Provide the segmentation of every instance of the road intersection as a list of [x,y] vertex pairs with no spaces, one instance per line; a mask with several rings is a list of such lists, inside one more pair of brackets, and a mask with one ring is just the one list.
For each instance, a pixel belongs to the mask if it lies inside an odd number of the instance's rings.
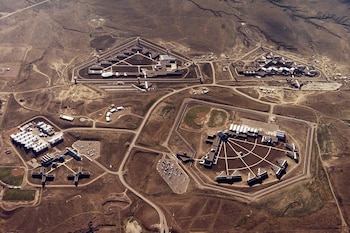
[[[143,150],[159,153],[167,153],[172,152],[168,146],[171,133],[168,134],[165,144],[169,151],[161,151],[143,147],[136,144],[139,138],[156,107],[166,99],[185,91],[190,91],[192,88],[213,87],[227,88],[231,90],[236,91],[243,95],[247,98],[256,101],[270,105],[269,112],[265,114],[273,115],[273,109],[276,104],[258,100],[250,96],[239,91],[240,87],[223,85],[218,83],[216,79],[216,73],[214,63],[217,61],[207,60],[202,60],[198,62],[202,64],[206,63],[210,65],[212,72],[212,82],[209,84],[196,84],[173,90],[159,98],[149,108],[145,115],[144,115],[140,124],[136,130],[118,129],[96,127],[95,121],[91,127],[76,127],[63,130],[65,132],[77,130],[87,130],[91,131],[98,130],[102,130],[116,132],[132,133],[134,136],[128,147],[126,152],[120,164],[118,171],[112,171],[95,160],[90,160],[103,170],[103,173],[86,183],[79,186],[87,186],[107,174],[112,174],[117,176],[121,182],[129,191],[133,193],[157,211],[159,218],[159,231],[162,233],[167,233],[171,231],[167,222],[167,217],[162,209],[153,201],[148,197],[138,191],[129,184],[126,179],[127,162],[132,154],[133,149],[145,149]],[[311,175],[310,170],[311,158],[308,156],[303,168],[303,173],[271,187],[252,193],[243,193],[213,184],[207,183],[195,172],[191,166],[187,166],[181,165],[182,167],[196,184],[198,188],[222,193],[227,195],[231,195],[243,200],[255,201],[267,194],[294,183],[310,178]],[[308,144],[306,154],[311,155],[312,151],[312,143],[317,125],[303,120],[297,120],[303,122],[309,126],[308,131]],[[37,188],[41,186],[29,182],[27,176],[30,169],[27,164],[19,154],[19,157],[24,165],[25,169],[24,183]],[[72,187],[72,185],[55,185],[49,184],[45,187],[51,188]],[[344,228],[347,227],[337,200],[335,197]],[[25,93],[36,90],[28,90],[21,92],[5,92],[0,94],[18,94]],[[26,106],[16,99],[19,104],[29,110],[36,110]],[[171,132],[178,126],[179,122],[175,122],[171,128]],[[182,106],[186,105],[191,100],[185,99],[182,104]],[[329,177],[327,176],[332,192],[335,196]],[[279,117],[293,120],[293,118],[279,116]],[[257,111],[247,109],[244,111],[257,112]],[[184,114],[184,112],[179,112],[178,117]],[[48,90],[54,87],[48,87],[43,89]],[[194,155],[195,150],[193,149]]]

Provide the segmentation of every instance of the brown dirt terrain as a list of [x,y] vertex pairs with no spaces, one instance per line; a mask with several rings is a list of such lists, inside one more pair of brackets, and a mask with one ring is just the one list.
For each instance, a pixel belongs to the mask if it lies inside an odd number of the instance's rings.
[[21,161],[15,150],[11,147],[7,147],[10,146],[6,143],[5,145],[0,145],[2,146],[1,155],[3,155],[4,156],[0,156],[0,161],[1,165],[6,166],[14,166],[22,163],[21,162]]
[[259,92],[255,89],[251,88],[237,88],[237,90],[252,97],[256,99],[258,99],[260,95],[259,96]]
[[[14,127],[16,127],[19,122],[23,122],[32,117],[36,116],[38,112],[29,111],[21,107],[12,95],[10,95],[7,105],[8,107],[6,113],[3,118],[1,123],[1,128],[4,129],[10,129]],[[15,117],[12,116],[17,116]]]
[[115,171],[117,170],[125,152],[133,136],[132,134],[126,133],[111,132],[99,131],[84,131],[80,130],[80,131],[69,132],[68,134],[75,140],[83,140],[100,141],[101,143],[100,148],[100,152],[101,156],[97,160],[105,167]]
[[[262,45],[277,49],[282,52],[291,51],[310,60],[328,57],[345,76],[350,70],[347,62],[350,58],[349,29],[349,2],[341,0],[329,1],[215,1],[199,0],[177,1],[94,0],[88,1],[48,1],[36,6],[40,1],[19,1],[1,0],[0,5],[0,33],[1,49],[0,64],[19,68],[19,75],[1,80],[1,100],[6,99],[6,104],[2,104],[0,119],[4,139],[7,131],[34,116],[41,115],[47,116],[60,127],[67,128],[74,126],[91,127],[92,121],[79,122],[80,116],[95,118],[95,113],[113,104],[130,107],[133,114],[142,117],[156,100],[173,88],[184,87],[188,84],[159,84],[157,92],[139,93],[115,93],[107,95],[88,85],[74,85],[70,83],[72,69],[101,51],[107,51],[114,43],[133,36],[141,36],[182,50],[187,54],[224,53],[238,59],[247,52]],[[130,182],[160,206],[166,214],[169,226],[176,232],[269,232],[278,230],[305,232],[340,232],[339,214],[330,193],[321,162],[313,158],[311,179],[280,190],[255,203],[242,203],[212,191],[198,189],[192,183],[186,195],[174,195],[155,172],[154,165],[158,157],[144,152],[136,152],[131,156],[128,166]],[[157,213],[127,190],[126,194],[131,198],[131,204],[124,209],[102,206],[112,193],[121,193],[125,191],[116,176],[107,175],[87,187],[69,188],[45,188],[40,206],[9,211],[0,210],[0,227],[5,232],[90,232],[98,228],[102,232],[123,232],[127,221],[132,217],[142,226],[144,232],[155,232],[154,224],[158,222]],[[308,93],[306,98],[293,97],[297,93],[293,91],[281,97],[277,96],[259,99],[284,105],[277,106],[278,113],[316,122],[313,109],[320,116],[314,153],[320,153],[331,179],[339,203],[349,226],[349,193],[347,189],[348,144],[350,119],[348,90],[327,92]],[[117,169],[133,135],[102,131],[69,132],[64,143],[58,145],[59,150],[80,137],[104,141],[100,161],[106,167],[111,164]],[[153,149],[167,150],[160,146],[169,132],[182,100],[190,96],[187,91],[167,99],[169,105],[174,107],[166,110],[148,122],[139,139]],[[268,112],[270,105],[256,102],[227,89],[210,87],[209,94],[195,97],[202,100]],[[22,165],[15,151],[10,148],[11,154],[6,154],[6,143],[0,141],[1,151],[0,164]],[[248,85],[280,85],[280,82],[238,82],[226,81],[220,84],[243,86]],[[139,117],[117,120],[115,127],[126,124],[129,129],[137,128]],[[202,64],[206,84],[212,81],[211,68],[208,64]],[[59,120],[57,115],[62,112],[77,117],[72,123]],[[298,129],[294,129],[292,136],[300,144],[306,138],[302,129],[299,138]],[[289,122],[281,122],[285,130],[292,130],[294,126]],[[297,104],[309,107],[288,107],[284,104]],[[33,156],[19,152],[25,159]],[[218,78],[223,79],[224,73],[219,73]],[[245,93],[254,97],[256,93]]]
[[96,127],[110,128],[114,128],[127,129],[133,130],[137,129],[137,128],[142,120],[141,118],[134,115],[120,115],[122,116],[115,121],[111,123],[106,123],[98,122],[96,123]]
[[253,113],[241,112],[236,112],[235,118],[238,119],[244,118],[257,121],[266,122],[268,121],[268,116],[260,114]]
[[278,105],[274,107],[274,109],[273,113],[277,115],[287,116],[290,117],[307,121],[313,122],[317,122],[317,117],[314,110],[312,109],[301,106],[295,105]]
[[327,116],[331,117],[338,118],[345,121],[350,120],[350,116],[349,112],[350,104],[348,100],[348,99],[350,95],[347,91],[332,91],[334,92],[319,93],[312,95],[308,96],[306,100],[303,103],[304,105],[309,106],[313,108]]
[[197,96],[198,99],[203,100],[210,102],[219,103],[230,105],[238,107],[247,108],[254,110],[265,112],[268,112],[270,107],[266,104],[261,103],[248,99],[237,93],[236,92],[221,88],[211,88],[211,91],[205,95],[199,96]]
[[170,194],[172,192],[170,188],[167,184],[161,177],[156,170],[156,165],[158,161],[162,155],[141,151],[135,150],[132,154],[128,163],[128,169],[126,178],[129,183],[138,188],[142,193],[146,193],[153,196],[158,196],[166,193]]
[[[152,229],[152,224],[157,222],[157,218],[156,213],[148,206],[141,202],[133,194],[126,192],[131,201],[127,206],[123,205],[124,210],[116,206],[106,209],[103,204],[107,200],[113,200],[110,196],[111,193],[123,193],[124,189],[115,176],[107,175],[100,180],[87,187],[81,187],[70,189],[55,190],[54,194],[50,189],[44,190],[40,209],[23,208],[10,212],[2,212],[1,216],[10,219],[3,229],[7,231],[16,230],[34,232],[38,230],[41,232],[56,232],[85,231],[89,229],[88,225],[90,221],[95,229],[97,227],[102,230],[109,227],[117,230],[122,231],[123,227],[123,222],[131,216],[138,220],[142,227],[149,230]],[[27,219],[17,219],[14,223],[12,219],[19,215],[26,215]],[[40,215],[43,216],[41,220],[40,228],[34,220]],[[49,215],[53,210],[58,218],[50,218]]]

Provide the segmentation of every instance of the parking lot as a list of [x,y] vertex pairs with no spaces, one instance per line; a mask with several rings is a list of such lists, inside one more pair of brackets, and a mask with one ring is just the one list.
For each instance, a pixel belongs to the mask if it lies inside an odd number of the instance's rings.
[[174,193],[181,194],[186,192],[189,182],[189,177],[182,168],[181,168],[176,159],[173,158],[169,155],[165,155],[158,161],[157,166],[157,170],[160,175],[169,186],[172,190]]

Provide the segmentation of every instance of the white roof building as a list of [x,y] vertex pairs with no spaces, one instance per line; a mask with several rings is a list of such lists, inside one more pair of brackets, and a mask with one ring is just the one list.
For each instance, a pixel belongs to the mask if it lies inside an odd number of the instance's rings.
[[73,117],[61,114],[60,117],[62,119],[68,121],[72,121],[75,119]]

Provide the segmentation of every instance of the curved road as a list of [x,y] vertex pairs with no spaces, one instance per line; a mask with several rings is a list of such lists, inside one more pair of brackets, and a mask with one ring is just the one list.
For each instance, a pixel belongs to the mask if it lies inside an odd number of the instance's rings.
[[[93,180],[79,186],[85,186],[90,184],[109,172],[110,173],[118,176],[122,184],[129,190],[156,210],[159,217],[159,229],[161,233],[169,233],[169,230],[166,217],[164,214],[162,209],[149,199],[129,185],[126,181],[125,176],[126,175],[125,170],[127,163],[133,149],[138,148],[142,149],[143,147],[136,145],[138,139],[146,124],[149,120],[152,113],[157,106],[167,98],[184,91],[199,87],[222,87],[237,91],[237,87],[227,86],[218,84],[216,81],[215,67],[213,61],[202,61],[199,63],[209,63],[212,69],[212,84],[203,84],[191,85],[168,93],[160,98],[149,108],[137,130],[114,129],[110,128],[96,128],[94,123],[92,128],[86,127],[82,128],[78,127],[62,130],[65,131],[76,130],[80,129],[85,130],[101,130],[116,131],[135,134],[126,152],[117,172],[113,172],[96,162],[98,166],[104,169],[104,173],[101,174]],[[229,190],[223,187],[218,187],[217,185],[205,183],[199,175],[190,167],[181,165],[200,189],[205,189],[217,192],[217,191],[244,199],[255,200],[261,198],[262,196],[277,190],[290,184],[305,179],[305,173],[308,177],[310,174],[309,166],[311,161],[309,158],[305,163],[303,174],[297,176],[291,179],[266,189],[250,194],[238,192],[234,190]],[[14,14],[47,2],[51,0],[46,0],[26,8],[21,9],[17,11],[1,17],[0,20]],[[268,114],[272,114],[272,111],[274,104],[265,102],[254,98],[241,92],[238,92],[247,98],[270,105],[270,110]],[[314,126],[308,132],[308,137],[310,141],[314,137]],[[47,187],[72,187],[72,185],[47,185]],[[42,185],[31,184],[25,175],[25,180],[23,181],[35,187],[39,187]],[[26,168],[26,172],[28,172],[28,166],[21,156],[19,156]],[[307,149],[307,154],[311,154],[311,144]],[[154,152],[161,153],[160,151],[144,148]],[[340,214],[343,222],[343,217],[340,210]],[[34,90],[23,91],[25,92],[29,92]],[[169,135],[166,141],[167,143],[169,139]],[[52,87],[47,87],[47,89],[54,88]],[[245,110],[248,111],[255,111],[253,110]]]

